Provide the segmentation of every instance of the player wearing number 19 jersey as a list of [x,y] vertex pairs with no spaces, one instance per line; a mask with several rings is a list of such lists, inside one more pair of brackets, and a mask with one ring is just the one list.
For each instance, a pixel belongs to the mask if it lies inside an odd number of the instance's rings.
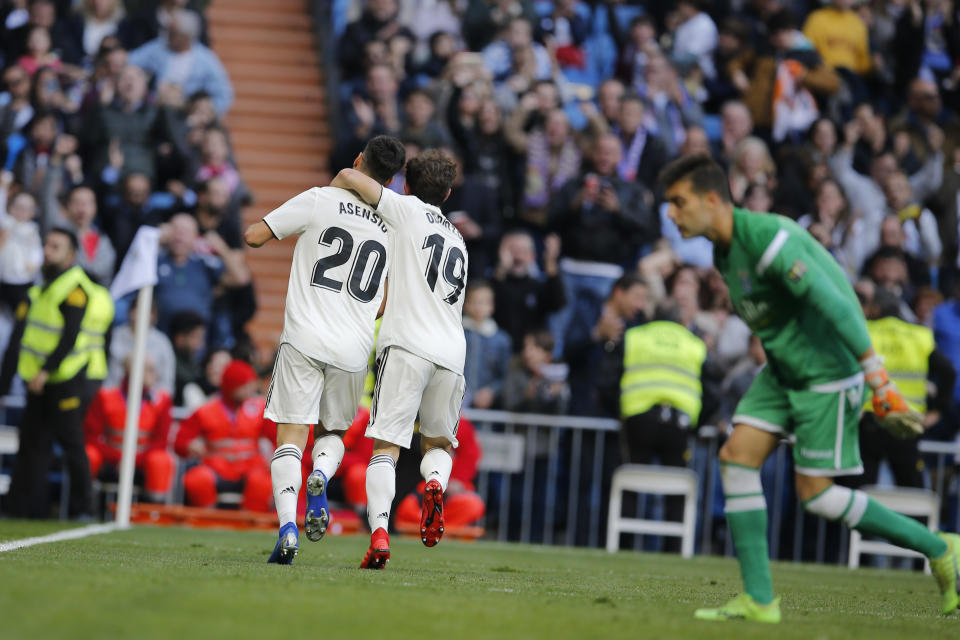
[[[307,441],[308,425],[314,422],[313,471],[307,482],[308,501],[304,527],[308,538],[315,541],[323,537],[330,519],[325,494],[327,480],[335,474],[344,454],[342,436],[354,419],[364,386],[368,356],[374,344],[374,324],[383,299],[388,250],[387,226],[380,215],[350,192],[334,187],[312,188],[290,199],[247,230],[246,239],[251,246],[259,246],[270,239],[299,235],[294,251],[285,306],[284,324],[263,416],[278,423],[277,447],[271,463],[274,496],[281,533],[270,561],[289,565],[297,551],[296,505],[301,483],[301,455]],[[404,149],[397,139],[381,136],[371,140],[354,165],[378,184],[389,182],[406,160]]]
[[864,383],[872,389],[875,413],[883,425],[901,437],[916,436],[922,429],[919,416],[910,410],[874,350],[855,293],[834,259],[804,230],[787,218],[732,207],[726,174],[708,155],[682,157],[664,169],[661,179],[669,205],[669,215],[685,237],[703,235],[714,242],[714,262],[729,288],[732,304],[762,342],[768,361],[735,410],[733,432],[719,452],[727,521],[736,546],[745,592],[722,607],[698,610],[695,617],[710,620],[744,619],[765,622],[780,621],[779,598],[774,598],[767,549],[767,514],[759,469],[783,436],[792,438],[797,494],[806,511],[927,555],[941,592],[941,611],[946,614],[956,609],[960,600],[957,590],[960,538],[951,534],[934,534],[917,521],[887,509],[862,492],[834,485],[831,477],[862,472],[858,443],[858,426]]
[[462,236],[438,209],[449,193],[456,169],[452,161],[440,151],[430,150],[409,161],[405,173],[408,196],[397,195],[355,171],[343,170],[332,184],[354,190],[381,215],[389,230],[389,292],[379,336],[376,381],[367,436],[374,439],[374,450],[366,475],[368,521],[372,532],[371,545],[361,567],[382,569],[389,556],[389,543],[386,531],[395,490],[395,464],[401,447],[409,447],[418,413],[423,454],[420,469],[426,483],[421,520],[421,539],[427,547],[436,545],[443,533],[442,497],[452,469],[451,449],[457,446],[456,434],[464,388],[465,341],[462,323],[463,292],[466,284],[467,254]]

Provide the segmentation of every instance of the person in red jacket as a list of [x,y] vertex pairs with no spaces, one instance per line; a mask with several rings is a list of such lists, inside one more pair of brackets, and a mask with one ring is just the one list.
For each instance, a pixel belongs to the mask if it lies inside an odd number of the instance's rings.
[[268,513],[271,507],[272,483],[269,468],[259,450],[259,440],[272,426],[263,417],[265,399],[257,395],[257,376],[252,366],[240,360],[234,360],[224,370],[220,387],[221,393],[200,407],[181,424],[173,447],[180,457],[197,459],[201,462],[187,471],[183,479],[187,502],[193,506],[211,507],[216,505],[219,491],[243,489],[242,509]]
[[[477,473],[477,466],[482,454],[475,429],[471,422],[461,416],[457,432],[459,446],[455,451],[449,483],[444,496],[444,523],[446,527],[466,526],[478,520],[484,515],[485,507],[483,500],[475,493],[474,481]],[[352,425],[343,439],[346,451],[337,477],[341,477],[345,497],[352,507],[361,509],[366,503],[365,476],[373,445],[372,439],[362,437],[369,417],[369,411],[361,407]],[[394,523],[399,528],[404,525],[415,525],[419,528],[421,513],[421,503],[425,483],[421,481],[414,492],[403,498],[396,510]]]
[[[148,501],[161,502],[169,492],[173,481],[176,465],[174,457],[167,449],[171,420],[172,398],[168,393],[156,389],[157,376],[152,360],[148,357],[144,365],[143,393],[139,418],[135,465],[137,482],[143,485]],[[84,420],[85,447],[92,477],[104,480],[116,480],[118,476],[127,414],[127,397],[128,379],[126,374],[118,387],[108,387],[99,389],[93,399]],[[129,375],[129,360],[124,367]]]

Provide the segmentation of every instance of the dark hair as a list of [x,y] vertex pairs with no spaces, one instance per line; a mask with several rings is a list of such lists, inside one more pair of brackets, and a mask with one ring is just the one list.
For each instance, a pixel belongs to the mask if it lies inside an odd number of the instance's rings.
[[483,278],[477,278],[469,281],[469,282],[466,288],[466,294],[468,295],[472,292],[479,289],[488,289],[492,290],[493,286],[491,282]]
[[436,105],[436,102],[432,95],[429,92],[422,88],[414,88],[408,92],[404,100],[405,104],[410,101],[413,97],[418,96],[424,97],[429,100],[432,104]]
[[433,52],[434,49],[438,40],[443,37],[446,36],[453,38],[452,34],[449,31],[439,30],[432,33],[429,38],[428,42],[430,51]]
[[406,181],[411,193],[426,203],[439,207],[447,197],[451,185],[456,176],[456,166],[452,159],[443,151],[436,149],[431,149],[408,161],[406,171]]
[[201,89],[191,94],[187,99],[187,103],[191,105],[201,100],[208,99],[212,99],[212,95],[205,90]]
[[797,25],[797,21],[792,12],[788,9],[781,9],[769,17],[766,24],[768,34],[772,34],[778,31],[789,30],[795,29]]
[[171,318],[170,327],[171,336],[176,336],[189,333],[200,327],[204,327],[206,324],[204,318],[195,312],[189,311],[184,311],[176,314]]
[[[95,195],[93,188],[86,184],[80,183],[82,184],[77,184],[69,188],[62,200],[64,204],[68,203],[75,193],[81,190],[88,190]],[[95,199],[96,202],[96,196]]]
[[47,233],[48,236],[53,233],[57,233],[67,237],[70,243],[72,249],[75,253],[79,248],[79,244],[77,236],[71,229],[61,226],[53,226]]
[[364,165],[374,179],[381,183],[387,182],[403,168],[406,158],[406,152],[402,143],[396,138],[390,136],[380,135],[369,140],[363,151],[363,159]]
[[537,347],[552,354],[555,344],[555,339],[552,333],[547,328],[539,328],[527,331],[524,335],[524,339],[531,338]]
[[726,203],[732,203],[728,179],[722,167],[707,154],[700,153],[678,158],[670,163],[660,172],[658,180],[665,191],[681,180],[690,180],[694,194],[702,195],[708,192],[715,192]]
[[646,106],[643,99],[640,95],[636,93],[630,92],[623,95],[620,102],[621,106],[627,102],[636,102],[640,104],[645,108]]
[[615,291],[626,291],[633,287],[638,285],[647,287],[646,281],[638,275],[634,274],[624,274],[613,283],[608,297],[612,297]]

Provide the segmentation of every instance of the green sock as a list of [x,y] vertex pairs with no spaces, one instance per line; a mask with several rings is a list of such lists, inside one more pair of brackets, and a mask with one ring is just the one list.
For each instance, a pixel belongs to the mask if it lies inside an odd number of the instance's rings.
[[771,603],[774,598],[767,540],[767,510],[764,508],[750,511],[727,511],[726,518],[732,535],[740,566],[741,574],[745,590],[758,604],[765,605]]
[[876,502],[873,498],[869,498],[866,510],[855,528],[862,533],[887,539],[895,545],[917,551],[932,559],[942,556],[947,550],[947,545],[943,540],[921,523],[907,516],[895,512]]

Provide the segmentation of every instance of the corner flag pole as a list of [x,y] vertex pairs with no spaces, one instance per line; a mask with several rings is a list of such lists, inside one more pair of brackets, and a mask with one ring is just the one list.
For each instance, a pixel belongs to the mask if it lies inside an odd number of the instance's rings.
[[127,409],[119,477],[119,486],[117,502],[116,523],[121,528],[129,528],[132,497],[132,492],[142,394],[147,332],[150,324],[150,313],[153,294],[153,284],[148,284],[139,290],[137,299],[134,347],[129,377],[129,385],[127,395]]

